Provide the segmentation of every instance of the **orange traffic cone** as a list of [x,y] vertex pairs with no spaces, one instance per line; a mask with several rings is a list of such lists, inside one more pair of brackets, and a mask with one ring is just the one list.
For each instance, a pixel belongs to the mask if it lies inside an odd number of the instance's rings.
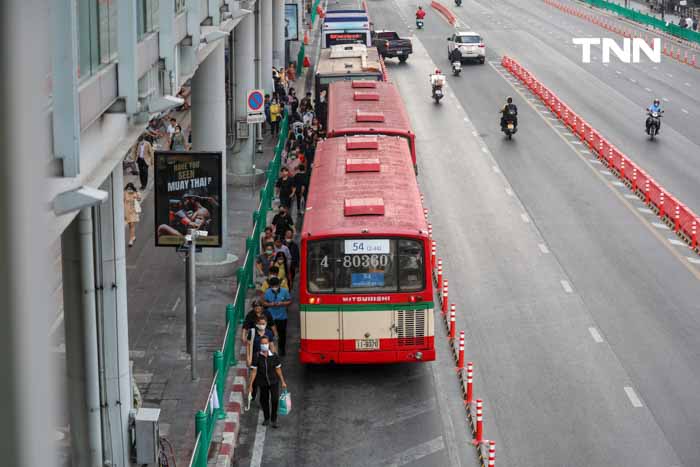
[[303,67],[308,68],[311,66],[311,63],[308,57],[309,56],[305,56],[303,62]]
[[305,31],[304,36],[304,37],[303,41],[304,45],[309,45],[309,42],[308,31]]

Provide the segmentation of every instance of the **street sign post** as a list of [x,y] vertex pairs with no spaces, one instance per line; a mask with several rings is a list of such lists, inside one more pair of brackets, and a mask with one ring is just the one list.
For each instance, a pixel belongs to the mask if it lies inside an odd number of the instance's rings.
[[264,108],[264,91],[257,89],[249,91],[247,98],[247,121],[249,124],[254,123],[262,123],[265,121]]

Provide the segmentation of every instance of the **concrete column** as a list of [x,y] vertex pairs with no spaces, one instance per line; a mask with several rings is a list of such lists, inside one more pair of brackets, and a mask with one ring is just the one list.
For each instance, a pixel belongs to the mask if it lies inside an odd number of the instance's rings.
[[221,151],[224,156],[222,160],[222,172],[224,181],[222,190],[221,209],[223,213],[222,222],[223,247],[219,249],[208,248],[198,255],[198,259],[203,262],[224,262],[227,258],[228,245],[227,236],[227,188],[226,177],[227,173],[226,164],[226,118],[224,41],[217,41],[215,48],[200,65],[192,80],[191,109],[193,151]]
[[274,66],[278,68],[282,67],[286,67],[285,58],[285,38],[284,34],[285,30],[285,0],[270,0],[272,3],[273,39],[272,43],[273,47],[272,57]]
[[272,74],[273,28],[273,0],[260,0],[260,27],[261,37],[260,41],[261,79],[260,83],[262,88],[267,92],[271,93],[274,89],[273,85]]
[[119,58],[118,73],[118,81],[119,95],[124,97],[126,102],[126,110],[127,114],[132,115],[137,112],[138,96],[138,83],[136,57],[137,45],[137,27],[136,2],[124,1],[120,1],[118,9],[118,54]]
[[174,42],[174,21],[175,15],[174,8],[165,7],[159,8],[159,31],[158,35],[159,45],[159,55],[163,58],[165,63],[166,77],[168,84],[166,88],[166,93],[175,95],[177,92],[177,79],[176,60],[177,48]]
[[129,466],[129,413],[132,407],[131,379],[129,361],[126,266],[125,253],[125,233],[123,195],[123,171],[119,165],[100,188],[110,193],[108,200],[96,209],[97,239],[95,247],[97,262],[97,298],[99,321],[99,331],[102,345],[100,351],[102,364],[101,373],[103,416],[103,428],[105,444],[105,457],[114,466]]
[[3,175],[0,199],[4,220],[0,235],[0,324],[0,412],[2,419],[0,426],[0,463],[4,466],[33,466],[52,467],[57,464],[54,439],[55,416],[57,393],[61,393],[49,357],[48,339],[50,322],[55,318],[48,313],[58,308],[49,298],[51,269],[49,247],[48,207],[46,189],[36,189],[47,182],[47,159],[51,153],[49,120],[46,114],[48,65],[51,61],[51,27],[46,1],[4,0],[0,2],[0,69],[4,83],[0,88],[0,98],[4,111],[0,118],[0,138],[5,156],[0,158],[0,171]]
[[[255,59],[255,18],[253,14],[247,14],[241,21],[234,30],[234,45],[235,91],[236,121],[247,119],[247,107],[246,100],[248,91],[255,89],[255,68],[251,66]],[[232,152],[229,159],[232,173],[238,175],[251,175],[254,158],[255,142],[251,131],[248,138],[244,140],[237,140],[237,146],[236,151]]]
[[90,208],[84,208],[62,235],[64,308],[68,395],[71,432],[72,461],[74,467],[97,467],[102,465],[102,451],[99,374],[95,296],[92,216]]

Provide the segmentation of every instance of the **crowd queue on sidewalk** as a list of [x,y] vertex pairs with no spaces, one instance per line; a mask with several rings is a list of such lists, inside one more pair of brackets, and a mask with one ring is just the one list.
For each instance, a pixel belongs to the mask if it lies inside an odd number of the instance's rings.
[[273,68],[274,92],[265,96],[265,112],[266,120],[264,132],[277,139],[280,129],[280,123],[286,110],[289,124],[285,148],[282,155],[282,165],[275,187],[279,205],[270,225],[266,227],[260,239],[260,253],[255,262],[256,296],[243,323],[242,341],[246,348],[247,362],[249,369],[249,402],[260,396],[260,404],[264,417],[263,424],[277,428],[278,403],[280,396],[280,388],[287,389],[282,370],[282,360],[287,354],[287,327],[289,308],[293,301],[292,292],[300,263],[300,250],[297,238],[298,228],[303,218],[317,142],[325,136],[325,130],[319,122],[325,118],[325,99],[315,105],[309,92],[300,100],[294,87],[295,77],[295,67],[291,64],[288,70],[277,70]]

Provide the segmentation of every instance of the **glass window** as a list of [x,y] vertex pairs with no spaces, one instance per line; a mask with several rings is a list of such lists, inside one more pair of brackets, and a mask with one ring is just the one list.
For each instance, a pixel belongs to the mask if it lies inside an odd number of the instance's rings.
[[335,261],[334,248],[334,240],[328,240],[326,241],[315,241],[309,243],[308,252],[307,270],[308,282],[308,288],[311,293],[327,293],[333,291],[333,269]]
[[481,42],[481,40],[480,36],[476,35],[463,35],[461,36],[456,36],[456,42],[466,44],[471,44],[475,43],[477,44]]
[[99,55],[98,22],[98,13],[96,0],[78,0],[78,34],[79,62],[78,77],[83,78],[89,76],[98,70],[100,62]]
[[175,0],[175,13],[177,14],[182,12],[183,11],[184,11],[186,4],[186,0]]
[[146,34],[156,31],[159,25],[159,19],[158,15],[159,7],[159,0],[136,0],[137,2],[136,6],[137,10],[137,40],[141,41]]
[[403,239],[399,241],[399,289],[404,292],[419,291],[424,288],[425,265],[422,244],[414,240],[405,240]]
[[309,293],[371,293],[394,292],[415,292],[425,289],[425,261],[422,242],[416,240],[402,239],[379,239],[361,238],[357,239],[338,239],[309,242],[307,268]]

